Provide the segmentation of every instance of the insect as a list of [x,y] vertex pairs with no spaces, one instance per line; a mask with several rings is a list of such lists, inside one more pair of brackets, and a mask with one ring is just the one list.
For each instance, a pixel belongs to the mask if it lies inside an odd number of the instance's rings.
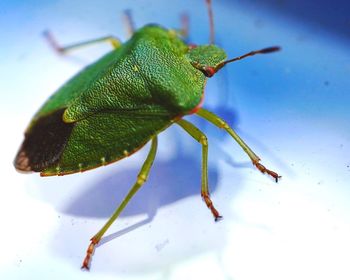
[[214,27],[211,0],[206,0],[210,22],[210,43],[206,45],[188,45],[182,40],[187,31],[186,23],[181,31],[177,31],[156,25],[147,25],[135,31],[129,18],[129,26],[133,33],[131,38],[124,43],[111,36],[76,44],[62,48],[56,42],[48,33],[47,39],[55,49],[63,53],[82,46],[100,42],[110,42],[114,49],[76,75],[53,94],[34,116],[25,132],[25,138],[14,161],[17,170],[28,172],[40,172],[41,176],[65,175],[84,171],[112,163],[131,155],[143,147],[146,143],[151,142],[150,150],[133,186],[107,222],[91,239],[82,267],[88,269],[96,246],[109,228],[147,179],[157,151],[157,135],[173,124],[177,124],[202,145],[202,161],[201,196],[216,220],[222,218],[210,199],[207,174],[208,142],[204,133],[182,117],[191,114],[195,114],[227,132],[240,145],[250,158],[253,164],[263,173],[271,175],[277,182],[280,176],[262,165],[259,158],[224,120],[212,113],[202,108],[202,104],[206,79],[211,77],[227,64],[257,54],[264,54],[278,51],[280,47],[271,47],[251,52],[235,58],[227,60],[225,51],[214,44]]

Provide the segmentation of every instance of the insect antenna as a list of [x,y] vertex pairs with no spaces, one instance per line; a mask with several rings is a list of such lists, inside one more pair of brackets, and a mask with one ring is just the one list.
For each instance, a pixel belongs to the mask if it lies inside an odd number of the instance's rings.
[[245,58],[251,56],[258,54],[265,54],[275,52],[280,50],[281,48],[278,46],[272,46],[274,47],[270,47],[258,50],[252,51],[240,56],[224,61],[221,63],[216,67],[216,71],[217,71],[227,64],[232,62],[240,60]]
[[210,26],[210,35],[209,42],[210,44],[214,44],[215,35],[214,30],[214,22],[212,6],[212,1],[210,0],[206,0],[207,7],[208,11],[209,22]]

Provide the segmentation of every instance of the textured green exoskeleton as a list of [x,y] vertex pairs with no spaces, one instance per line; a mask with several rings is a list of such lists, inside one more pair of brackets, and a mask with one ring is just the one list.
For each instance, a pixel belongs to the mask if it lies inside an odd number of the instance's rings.
[[25,133],[25,139],[15,159],[15,166],[18,170],[40,172],[41,176],[64,175],[79,172],[105,165],[130,155],[144,146],[147,142],[152,141],[151,149],[134,185],[125,199],[102,229],[92,238],[82,267],[87,268],[95,247],[109,227],[119,215],[131,198],[146,180],[156,154],[158,134],[174,123],[178,124],[202,145],[203,160],[202,165],[202,185],[201,194],[205,202],[212,212],[216,220],[221,217],[210,200],[207,176],[207,160],[208,146],[206,136],[192,124],[181,118],[186,115],[195,113],[219,127],[224,129],[235,139],[248,155],[259,170],[272,176],[277,180],[279,176],[259,163],[259,158],[224,121],[215,115],[201,108],[206,78],[212,76],[227,63],[258,53],[268,53],[279,49],[276,47],[263,49],[226,61],[226,52],[213,44],[197,46],[185,44],[178,32],[155,25],[148,25],[133,33],[132,37],[123,44],[113,37],[107,37],[59,49],[63,51],[79,46],[107,40],[111,42],[115,48],[96,62],[83,70],[65,84],[44,104],[31,121]]

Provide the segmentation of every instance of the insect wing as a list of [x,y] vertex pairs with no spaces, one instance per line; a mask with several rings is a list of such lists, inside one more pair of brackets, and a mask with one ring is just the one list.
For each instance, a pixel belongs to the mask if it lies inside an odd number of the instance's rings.
[[15,165],[17,169],[24,171],[34,171],[41,172],[41,175],[45,176],[69,174],[94,168],[114,162],[127,156],[135,152],[148,142],[153,136],[168,127],[171,123],[169,117],[155,116],[146,116],[129,113],[111,112],[101,112],[93,115],[83,120],[73,123],[64,123],[62,119],[62,109],[41,118],[27,131],[25,139],[15,160]]

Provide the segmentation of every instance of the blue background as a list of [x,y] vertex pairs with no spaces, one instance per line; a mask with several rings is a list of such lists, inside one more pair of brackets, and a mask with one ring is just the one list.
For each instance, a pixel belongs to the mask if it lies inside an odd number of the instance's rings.
[[111,229],[94,256],[91,273],[82,273],[79,268],[90,237],[100,228],[132,184],[148,148],[121,162],[83,174],[49,178],[18,174],[11,164],[23,137],[23,132],[31,117],[47,97],[75,73],[108,51],[111,47],[103,44],[80,50],[66,57],[60,57],[49,48],[41,33],[49,28],[62,44],[113,34],[123,40],[128,38],[121,15],[126,8],[131,10],[137,27],[153,22],[172,28],[180,26],[180,14],[185,11],[190,15],[190,42],[204,44],[208,42],[208,19],[204,1],[122,1],[4,1],[0,2],[0,78],[2,134],[0,167],[2,178],[0,193],[0,212],[2,249],[0,253],[0,279],[78,279],[82,278],[103,279],[207,279],[349,279],[350,235],[350,130],[349,126],[350,53],[349,48],[350,32],[349,3],[344,1],[214,1],[216,41],[232,57],[267,46],[281,45],[282,52],[254,57],[229,65],[207,82],[205,106],[226,119],[262,159],[262,163],[281,174],[283,178],[278,184],[254,170],[247,157],[227,135],[193,116],[188,117],[209,136],[209,175],[213,201],[225,218],[216,224],[200,198],[200,146],[175,125],[159,136],[160,145],[156,161],[149,180]]

